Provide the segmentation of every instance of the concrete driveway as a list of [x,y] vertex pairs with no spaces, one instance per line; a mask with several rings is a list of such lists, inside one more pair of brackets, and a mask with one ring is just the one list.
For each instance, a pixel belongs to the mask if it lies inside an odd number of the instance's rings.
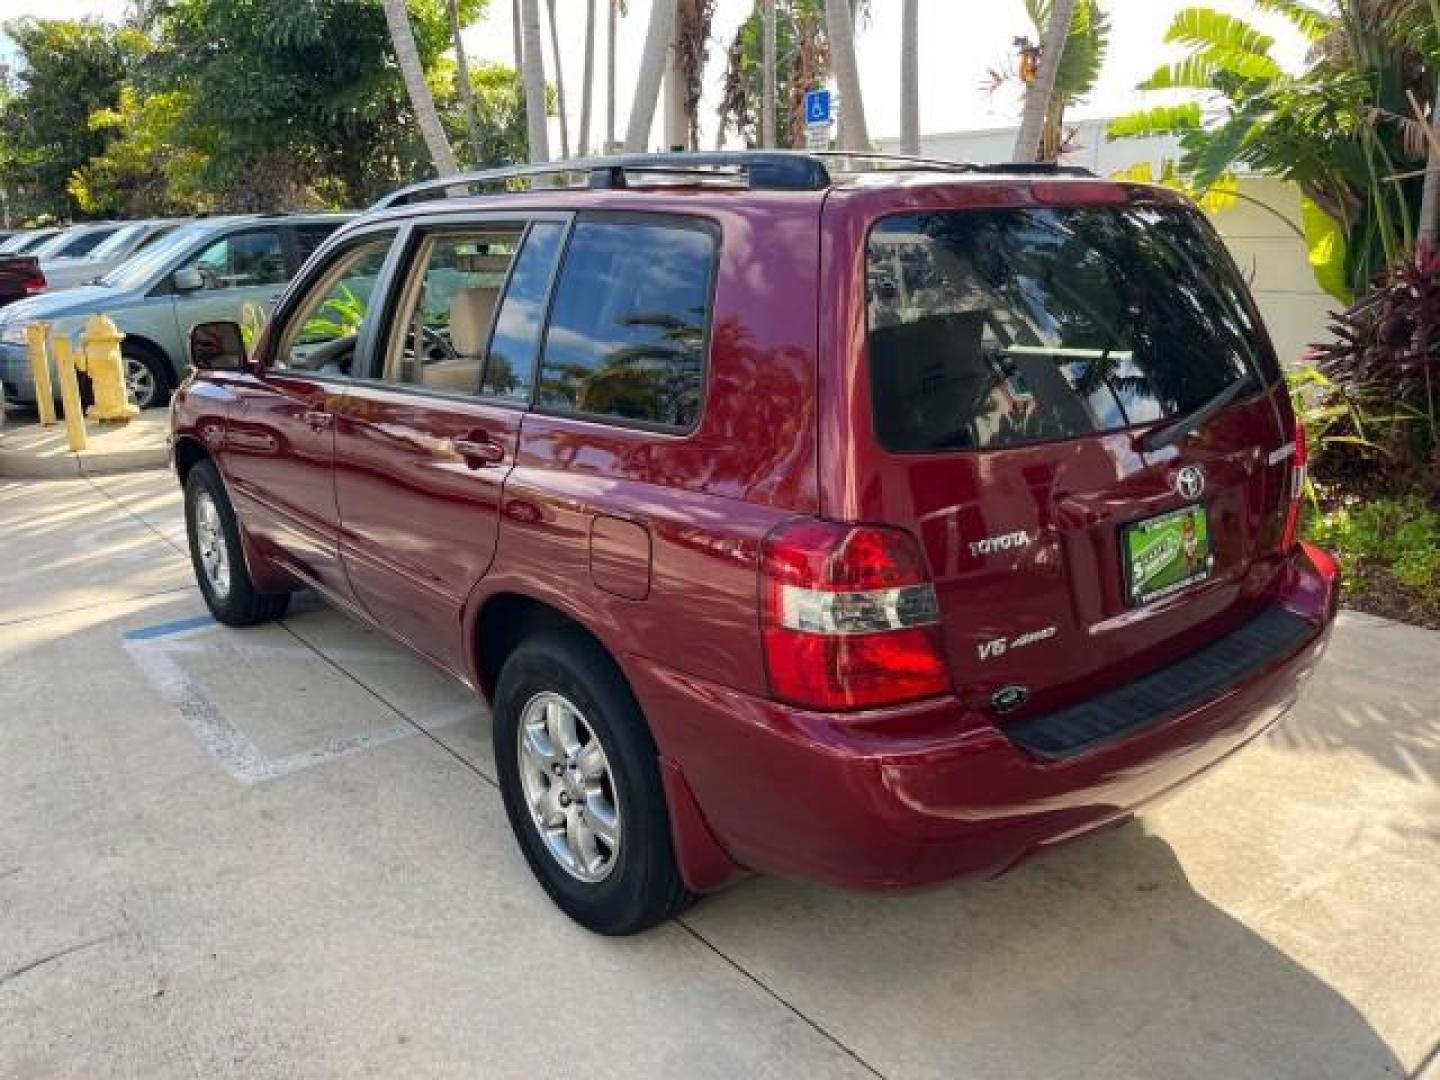
[[93,480],[0,483],[0,1076],[967,1077],[1440,1077],[1440,634],[1346,614],[1324,666],[1297,711],[1271,736],[1138,822],[989,883],[961,883],[918,896],[879,899],[775,880],[750,880],[643,937],[610,941],[579,930],[548,904],[513,845],[493,779],[487,714],[465,691],[381,639],[306,601],[281,625],[236,632],[210,624],[190,580],[177,490],[161,472]]

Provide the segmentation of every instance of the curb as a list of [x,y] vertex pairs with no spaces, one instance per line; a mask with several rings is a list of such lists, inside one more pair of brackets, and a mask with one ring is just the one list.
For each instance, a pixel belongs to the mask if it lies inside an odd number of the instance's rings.
[[14,479],[72,479],[86,476],[140,471],[165,466],[168,462],[168,439],[162,436],[155,444],[105,450],[96,448],[76,453],[67,449],[21,450],[7,448],[4,431],[0,429],[0,477]]

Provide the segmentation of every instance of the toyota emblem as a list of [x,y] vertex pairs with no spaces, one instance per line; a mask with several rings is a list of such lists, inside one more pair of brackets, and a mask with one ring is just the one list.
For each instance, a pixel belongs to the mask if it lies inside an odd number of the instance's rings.
[[1204,472],[1197,466],[1186,466],[1179,470],[1174,477],[1174,487],[1178,494],[1184,498],[1191,500],[1198,499],[1204,490],[1205,482]]

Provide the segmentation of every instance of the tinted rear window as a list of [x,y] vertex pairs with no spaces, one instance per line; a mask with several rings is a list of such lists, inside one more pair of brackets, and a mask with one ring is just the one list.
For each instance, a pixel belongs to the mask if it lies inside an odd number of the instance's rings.
[[699,418],[716,239],[708,229],[696,225],[629,220],[582,220],[575,226],[558,283],[541,365],[538,401],[547,411],[579,413],[682,430],[692,428]]
[[911,452],[988,448],[1095,434],[1178,415],[1199,407],[1235,380],[1259,373],[1268,382],[1278,374],[1251,302],[1226,250],[1196,212],[1180,208],[1106,207],[939,212],[886,218],[872,230],[868,243],[867,276],[872,384],[877,432],[886,448]]

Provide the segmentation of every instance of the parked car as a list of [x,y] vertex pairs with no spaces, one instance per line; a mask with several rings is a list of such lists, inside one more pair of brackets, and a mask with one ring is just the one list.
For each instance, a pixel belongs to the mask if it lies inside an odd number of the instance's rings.
[[[836,173],[822,155],[749,153],[646,156],[481,174],[407,189],[331,237],[287,291],[251,352],[232,323],[195,328],[194,367],[173,403],[173,444],[198,588],[218,621],[239,626],[282,616],[291,590],[308,586],[476,689],[491,704],[496,775],[516,839],[544,889],[574,919],[605,934],[639,931],[749,870],[879,890],[1003,872],[1039,852],[1118,823],[1257,737],[1285,712],[1325,646],[1338,603],[1336,563],[1297,536],[1306,454],[1275,355],[1240,274],[1202,214],[1178,193],[1057,169],[870,162],[870,171]],[[562,174],[589,184],[475,195]]]
[[0,309],[15,301],[43,291],[46,287],[46,280],[36,257],[27,255],[0,255]]
[[43,259],[41,266],[48,289],[57,290],[92,283],[145,247],[171,232],[182,222],[176,219],[157,219],[123,224],[99,242],[84,256],[69,255]]
[[47,227],[22,231],[13,235],[0,244],[0,255],[33,254],[33,250],[58,234],[61,230],[57,227]]
[[43,242],[25,252],[36,256],[44,264],[60,258],[82,258],[116,233],[122,227],[119,222],[92,222],[64,227]]
[[25,329],[30,322],[49,321],[55,333],[77,334],[91,315],[107,314],[126,336],[122,344],[129,390],[141,408],[164,404],[186,367],[185,340],[193,324],[221,319],[240,319],[247,305],[267,312],[283,287],[315,247],[350,216],[342,214],[216,217],[184,224],[117,267],[97,283],[24,299],[0,310],[0,376],[7,401],[32,404],[36,395],[26,352]]

